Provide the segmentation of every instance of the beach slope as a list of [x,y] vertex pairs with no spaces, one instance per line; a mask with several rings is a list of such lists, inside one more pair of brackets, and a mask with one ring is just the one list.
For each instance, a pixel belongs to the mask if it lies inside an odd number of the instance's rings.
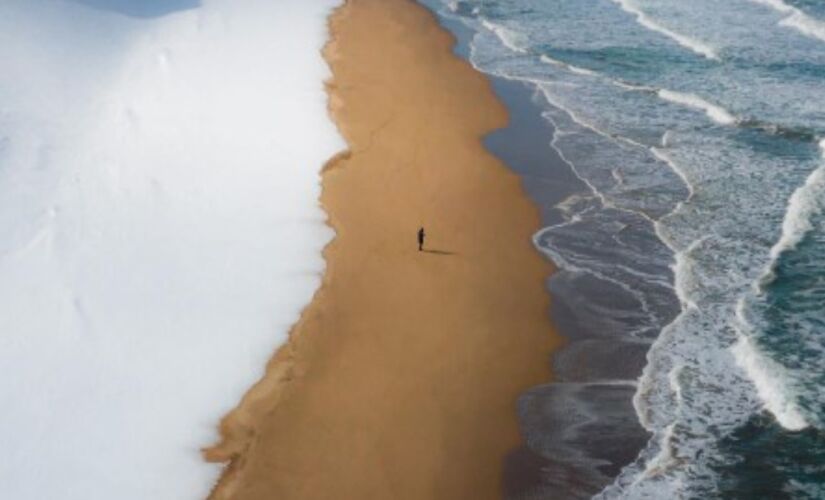
[[[230,462],[211,498],[236,500],[341,498],[412,499],[501,498],[504,457],[520,443],[515,400],[523,390],[549,380],[549,354],[558,341],[547,316],[549,298],[543,283],[553,269],[531,246],[531,235],[539,226],[539,215],[523,193],[519,178],[482,148],[482,135],[507,124],[506,110],[496,99],[487,80],[450,51],[454,42],[426,9],[408,0],[351,0],[337,10],[330,20],[331,38],[324,53],[334,76],[328,86],[331,113],[350,149],[329,162],[323,176],[322,204],[337,235],[325,251],[327,266],[323,284],[260,381],[222,424],[223,441],[205,452],[209,460]],[[427,230],[426,252],[417,250],[416,234],[420,225]]]

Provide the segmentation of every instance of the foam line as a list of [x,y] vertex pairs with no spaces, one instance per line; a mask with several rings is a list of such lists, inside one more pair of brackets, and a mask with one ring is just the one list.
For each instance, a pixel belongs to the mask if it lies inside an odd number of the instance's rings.
[[822,139],[819,144],[823,159],[823,163],[808,176],[804,184],[796,189],[789,199],[785,216],[782,223],[781,235],[779,239],[772,247],[769,254],[770,260],[768,267],[758,283],[757,291],[773,280],[775,267],[781,255],[785,252],[794,249],[813,228],[812,219],[825,209],[825,204],[822,199],[825,195],[825,139]]
[[737,342],[731,348],[737,364],[743,369],[755,386],[758,394],[765,407],[776,419],[779,424],[786,429],[793,431],[798,431],[806,428],[810,425],[803,416],[794,399],[789,393],[789,388],[783,381],[788,377],[783,367],[763,354],[760,350],[748,336],[739,331]]
[[670,38],[682,46],[710,60],[719,60],[719,56],[714,48],[708,44],[674,31],[660,24],[649,16],[642,10],[631,0],[611,0],[619,5],[625,11],[634,15],[638,23],[648,29],[666,36]]
[[665,89],[661,89],[657,91],[657,95],[661,98],[668,101],[688,107],[702,111],[713,121],[722,125],[733,125],[738,122],[737,118],[725,109],[720,106],[713,104],[702,98],[693,94],[683,93]]
[[756,3],[767,6],[777,11],[788,15],[780,21],[779,25],[792,28],[809,37],[825,41],[825,23],[809,16],[799,9],[787,4],[781,0],[750,0]]
[[576,74],[587,76],[600,76],[599,74],[591,70],[579,67],[562,62],[545,55],[541,55],[540,58],[541,61],[551,65],[559,67]]
[[518,40],[519,35],[507,28],[498,24],[492,22],[486,19],[481,18],[481,22],[484,27],[496,35],[505,46],[514,52],[521,54],[527,53],[527,51]]

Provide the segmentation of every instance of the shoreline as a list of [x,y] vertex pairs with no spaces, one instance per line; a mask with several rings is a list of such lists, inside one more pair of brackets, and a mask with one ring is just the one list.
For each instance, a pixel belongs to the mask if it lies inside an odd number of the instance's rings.
[[[490,81],[451,51],[455,41],[428,9],[410,1],[349,0],[330,16],[330,38],[323,52],[334,74],[328,85],[330,114],[350,148],[331,159],[324,168],[321,203],[337,236],[323,251],[327,266],[322,285],[283,345],[268,364],[266,374],[221,423],[222,442],[203,452],[207,461],[230,462],[210,498],[311,498],[327,496],[369,498],[500,498],[505,457],[521,445],[515,399],[530,387],[550,382],[549,355],[560,344],[548,317],[549,295],[543,284],[553,268],[532,246],[531,235],[541,226],[538,212],[526,196],[519,177],[484,149],[482,136],[507,124],[507,111],[494,95]],[[423,223],[440,253],[421,254],[415,251],[414,232]]]
[[[551,367],[556,380],[531,388],[519,397],[519,420],[526,443],[520,454],[522,462],[529,465],[518,470],[518,479],[526,498],[555,496],[590,497],[611,484],[623,468],[636,460],[651,436],[641,424],[633,401],[636,391],[635,380],[642,375],[649,344],[624,342],[620,335],[614,336],[615,324],[599,321],[598,305],[621,296],[621,290],[607,290],[600,284],[580,279],[576,274],[560,269],[547,282],[552,301],[550,316],[565,343],[553,353]],[[476,67],[490,80],[498,98],[507,107],[510,117],[508,125],[492,132],[483,139],[485,147],[522,178],[525,191],[540,210],[543,229],[534,236],[536,249],[554,259],[541,242],[546,229],[564,223],[568,217],[559,210],[570,197],[587,196],[590,190],[553,144],[556,131],[555,123],[545,115],[551,109],[559,111],[536,85],[524,80],[497,75]],[[459,40],[454,53],[469,61],[475,30],[446,15],[427,1],[423,1],[438,17],[440,23]]]
[[[517,465],[507,469],[521,492],[515,498],[526,498],[555,496],[588,497],[608,486],[624,467],[634,461],[651,437],[639,422],[633,402],[636,387],[630,383],[614,384],[610,380],[634,379],[641,375],[647,350],[646,346],[624,344],[609,338],[610,328],[592,321],[597,316],[590,306],[603,302],[605,293],[601,287],[572,279],[573,274],[561,270],[552,274],[547,284],[552,300],[550,316],[565,343],[553,353],[551,367],[556,380],[530,388],[520,395],[518,411],[521,431],[526,443],[514,456]],[[524,190],[539,210],[544,228],[564,223],[566,219],[558,208],[567,198],[588,194],[589,188],[552,146],[556,126],[543,114],[552,107],[538,87],[525,81],[487,73],[477,68],[489,79],[498,98],[507,107],[510,119],[506,127],[493,131],[484,138],[484,147],[523,179]],[[472,39],[476,31],[428,6],[437,14],[439,22],[458,39],[454,53],[469,62]],[[553,257],[536,241],[536,250]]]

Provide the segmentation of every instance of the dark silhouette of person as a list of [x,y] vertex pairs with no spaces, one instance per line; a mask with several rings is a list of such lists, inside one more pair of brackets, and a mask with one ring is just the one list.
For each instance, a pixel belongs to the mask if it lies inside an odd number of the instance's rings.
[[423,227],[420,227],[417,234],[418,240],[418,246],[419,244],[418,250],[421,251],[423,250],[424,241],[425,237],[425,232]]

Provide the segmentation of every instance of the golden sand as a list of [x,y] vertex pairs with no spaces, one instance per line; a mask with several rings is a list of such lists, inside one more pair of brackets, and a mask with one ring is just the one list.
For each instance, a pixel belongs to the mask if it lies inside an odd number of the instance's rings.
[[[322,204],[337,235],[324,252],[327,263],[323,284],[282,347],[269,364],[266,375],[222,423],[223,442],[205,452],[208,460],[230,462],[212,496],[213,500],[298,499],[480,499],[501,497],[503,457],[520,443],[515,400],[524,389],[549,380],[549,354],[559,341],[547,317],[549,299],[543,283],[553,268],[532,248],[530,236],[539,226],[538,212],[524,194],[518,177],[482,148],[481,136],[506,124],[507,114],[485,78],[451,53],[454,41],[427,10],[409,0],[349,0],[330,19],[331,39],[324,54],[332,69],[333,81],[328,85],[331,113],[351,150],[331,160],[323,174]],[[427,229],[429,252],[417,252],[416,231],[421,224]]]

